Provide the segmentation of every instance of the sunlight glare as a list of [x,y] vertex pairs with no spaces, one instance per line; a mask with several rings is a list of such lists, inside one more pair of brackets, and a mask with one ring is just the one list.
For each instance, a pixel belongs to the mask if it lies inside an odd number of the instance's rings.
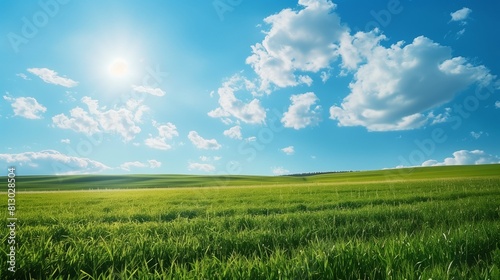
[[118,58],[114,60],[113,61],[109,66],[109,72],[112,76],[117,77],[121,77],[125,76],[128,72],[128,66],[127,62],[123,59],[122,58]]

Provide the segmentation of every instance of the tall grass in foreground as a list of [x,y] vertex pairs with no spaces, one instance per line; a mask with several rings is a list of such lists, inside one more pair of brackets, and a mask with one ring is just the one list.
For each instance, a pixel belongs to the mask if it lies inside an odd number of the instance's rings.
[[[463,179],[341,185],[309,184],[256,187],[126,191],[18,194],[18,270],[14,277],[18,279],[430,279],[500,279],[500,178],[488,179]],[[0,275],[3,280],[13,276],[3,269]],[[8,232],[2,228],[3,245]],[[5,264],[5,251],[1,258]]]

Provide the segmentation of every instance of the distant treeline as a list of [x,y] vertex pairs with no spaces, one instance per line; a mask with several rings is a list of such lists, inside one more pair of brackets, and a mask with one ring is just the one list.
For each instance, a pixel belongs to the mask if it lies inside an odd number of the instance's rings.
[[315,175],[330,174],[341,173],[358,172],[356,171],[348,170],[350,171],[333,171],[321,172],[317,172],[299,173],[292,174],[280,175],[283,176],[294,176],[298,177],[305,176],[311,176]]

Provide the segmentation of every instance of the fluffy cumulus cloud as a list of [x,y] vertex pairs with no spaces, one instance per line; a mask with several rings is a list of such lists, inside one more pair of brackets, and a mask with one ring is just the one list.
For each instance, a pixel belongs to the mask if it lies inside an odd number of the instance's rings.
[[[452,49],[434,42],[423,36],[416,37],[409,43],[401,41],[389,46],[383,45],[387,38],[377,29],[367,32],[352,33],[348,26],[341,22],[340,18],[335,12],[335,4],[327,0],[299,0],[299,9],[285,9],[263,20],[269,26],[263,41],[252,46],[252,54],[245,60],[254,70],[261,82],[259,90],[269,92],[275,87],[280,88],[312,83],[313,73],[325,83],[331,75],[331,71],[338,65],[341,77],[352,73],[353,79],[349,86],[350,92],[342,102],[330,107],[330,118],[336,121],[339,126],[362,126],[371,131],[407,130],[418,128],[430,123],[434,124],[446,121],[447,113],[434,115],[433,110],[450,101],[458,94],[472,85],[486,86],[496,79],[485,66],[473,64],[465,58],[458,56],[452,56]],[[285,126],[297,129],[305,127],[318,121],[317,111],[304,105],[312,103],[313,95],[307,95],[296,101],[297,107],[292,106],[289,108],[301,108],[303,115],[290,112],[282,119]],[[465,8],[451,14],[452,20],[463,23],[470,17],[471,9]],[[218,116],[230,116],[227,112],[217,110]]]
[[366,63],[367,58],[371,56],[378,45],[387,38],[384,35],[380,34],[378,30],[373,30],[369,32],[358,32],[353,35],[347,32],[343,33],[340,38],[338,53],[341,59],[341,63],[340,65],[343,70],[342,75],[346,75],[348,71],[356,70],[361,63]]
[[217,141],[216,139],[206,139],[202,137],[195,131],[190,131],[188,134],[188,139],[199,149],[207,149],[218,150],[221,146]]
[[193,163],[189,163],[188,168],[189,170],[194,171],[192,170],[207,172],[212,172],[216,169],[214,165],[207,163],[203,163],[191,162]]
[[61,114],[56,115],[52,119],[54,126],[64,129],[70,129],[79,132],[91,135],[98,132],[102,132],[116,134],[120,135],[124,141],[131,141],[142,129],[138,126],[142,121],[143,113],[147,111],[148,107],[135,100],[128,100],[124,107],[119,107],[107,110],[99,107],[98,101],[88,97],[84,97],[80,100],[88,107],[87,111],[79,107],[71,109],[68,116]]
[[495,78],[484,65],[475,66],[462,57],[451,57],[451,48],[440,45],[425,37],[421,36],[414,39],[413,42],[404,46],[404,42],[399,42],[387,48],[380,45],[380,37],[371,37],[375,44],[367,44],[369,51],[362,51],[355,54],[363,58],[358,61],[366,60],[356,70],[354,80],[350,85],[351,93],[345,98],[340,106],[331,106],[330,111],[330,118],[337,121],[339,126],[363,126],[372,131],[406,130],[421,127],[431,119],[425,112],[452,100],[457,94],[473,84],[481,86],[488,86]]
[[170,144],[166,143],[174,137],[179,135],[177,129],[175,125],[169,122],[165,124],[159,124],[153,120],[153,126],[157,128],[158,132],[158,136],[154,136],[150,135],[145,141],[145,145],[152,148],[162,150],[168,150],[172,148]]
[[[144,105],[140,105],[134,101],[128,101],[125,107],[107,110],[96,110],[90,112],[97,116],[100,125],[104,131],[120,135],[125,141],[129,141],[133,139],[142,129],[137,124],[141,122],[142,113],[148,108]],[[94,101],[89,98],[88,101],[90,102]]]
[[69,129],[90,135],[100,131],[98,122],[86,111],[79,107],[77,107],[70,110],[70,115],[69,117],[63,114],[58,114],[52,118],[53,124],[58,127],[64,129]]
[[223,134],[228,137],[233,139],[237,139],[241,140],[242,139],[241,126],[237,125],[232,127],[227,130],[224,131]]
[[46,112],[47,108],[42,105],[38,103],[36,99],[31,97],[21,97],[15,98],[8,96],[2,96],[6,101],[10,102],[15,116],[18,116],[29,119],[40,119],[41,115],[39,114]]
[[58,73],[53,70],[46,68],[28,68],[27,71],[37,76],[43,80],[45,82],[51,84],[59,85],[64,87],[68,87],[68,88],[77,86],[78,84],[79,83],[71,79],[59,76]]
[[500,101],[496,101],[495,103],[495,107],[496,109],[500,109]]
[[293,155],[295,153],[294,146],[290,146],[286,147],[280,150],[283,152],[288,155]]
[[23,169],[23,174],[53,174],[58,175],[81,174],[86,174],[99,173],[110,169],[111,168],[102,163],[90,159],[67,155],[54,150],[44,150],[37,152],[26,152],[15,154],[0,154],[0,163],[5,166],[11,166],[13,165]]
[[219,107],[209,112],[208,115],[215,118],[221,118],[224,122],[228,123],[232,122],[231,118],[235,118],[245,123],[256,124],[260,124],[264,122],[266,117],[266,112],[258,99],[252,97],[252,100],[245,102],[237,98],[235,94],[239,91],[248,92],[255,96],[256,92],[255,84],[247,79],[238,74],[236,74],[223,83],[223,85],[219,88],[217,92],[219,96]]
[[285,112],[281,121],[285,127],[293,128],[297,130],[309,126],[318,124],[320,120],[320,113],[321,107],[314,104],[319,100],[313,92],[309,92],[304,94],[292,95],[290,99],[292,104],[289,107],[287,112]]
[[453,153],[452,157],[445,158],[442,162],[435,160],[429,160],[424,162],[421,166],[433,166],[454,165],[468,165],[487,164],[500,163],[500,157],[494,155],[488,154],[481,150],[471,150],[473,151],[465,150],[461,150]]
[[155,88],[147,86],[137,86],[135,85],[131,88],[135,91],[141,93],[145,93],[160,97],[165,95],[165,93],[162,89],[158,88]]
[[472,12],[472,10],[466,7],[463,7],[463,8],[451,13],[450,12],[451,20],[451,21],[466,22]]
[[131,171],[131,169],[138,168],[148,168],[152,169],[161,167],[161,162],[160,162],[156,160],[148,160],[147,162],[143,162],[137,161],[126,162],[120,165],[120,169],[127,171]]
[[248,57],[246,61],[260,77],[262,82],[260,88],[262,90],[268,90],[271,85],[282,87],[295,86],[301,84],[311,85],[312,79],[305,72],[316,73],[323,69],[329,68],[331,62],[337,58],[337,47],[335,43],[346,30],[341,24],[339,16],[334,12],[335,4],[327,0],[299,0],[298,4],[302,7],[298,10],[285,9],[264,19],[264,22],[270,26],[263,41],[252,46],[252,55]]

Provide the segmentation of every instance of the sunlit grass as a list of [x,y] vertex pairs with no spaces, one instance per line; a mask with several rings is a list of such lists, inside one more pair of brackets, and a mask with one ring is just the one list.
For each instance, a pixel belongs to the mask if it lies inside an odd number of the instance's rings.
[[[227,187],[34,193],[19,193],[17,198],[19,226],[17,230],[19,245],[17,253],[18,266],[17,279],[128,279],[446,279],[500,279],[500,176],[474,176],[458,178],[431,176],[427,181],[421,172],[410,180],[358,179],[345,184],[323,180],[298,183]],[[11,276],[4,269],[0,275],[5,280]],[[2,229],[3,245],[7,234],[6,229]]]

